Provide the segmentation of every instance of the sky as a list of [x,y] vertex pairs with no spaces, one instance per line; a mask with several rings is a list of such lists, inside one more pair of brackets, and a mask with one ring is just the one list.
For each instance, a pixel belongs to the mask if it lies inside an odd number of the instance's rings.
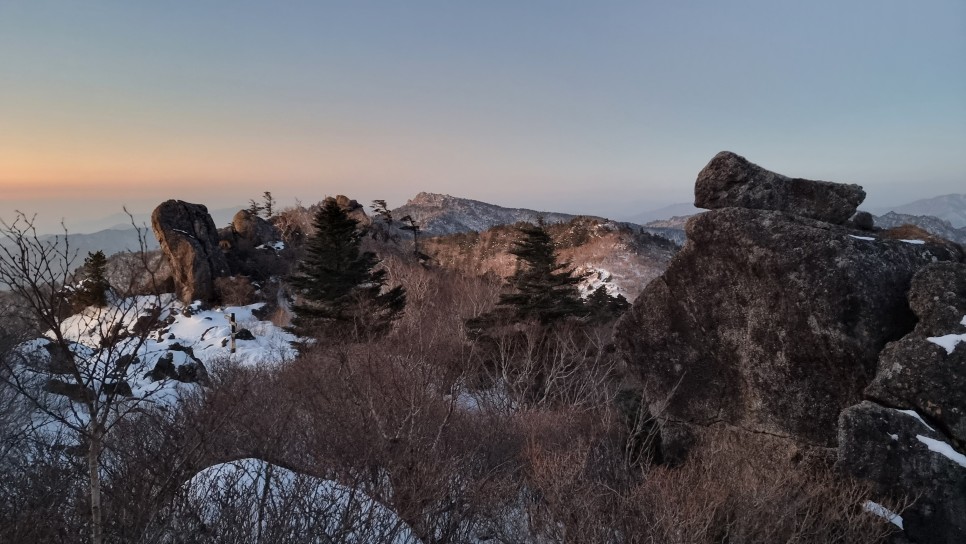
[[270,190],[282,206],[342,193],[366,203],[379,197],[395,208],[420,191],[445,193],[509,206],[625,218],[671,203],[692,201],[695,175],[719,150],[732,150],[767,168],[792,176],[862,184],[869,195],[865,207],[896,205],[920,198],[966,191],[966,2],[929,0],[672,2],[555,0],[275,2],[224,1],[162,2],[32,0],[0,3],[0,218],[10,220],[14,209],[37,215],[42,231],[64,219],[69,227],[127,209],[144,213],[169,197],[205,204],[211,209],[244,204]]

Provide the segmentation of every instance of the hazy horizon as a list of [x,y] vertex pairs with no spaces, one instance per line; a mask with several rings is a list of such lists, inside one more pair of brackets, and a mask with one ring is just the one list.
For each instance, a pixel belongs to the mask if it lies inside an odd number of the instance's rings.
[[283,206],[343,193],[365,204],[378,197],[397,207],[420,191],[445,193],[506,206],[623,218],[669,204],[691,201],[695,175],[717,151],[731,150],[784,175],[862,184],[869,195],[863,208],[874,209],[965,190],[966,177],[966,4],[958,1],[837,3],[709,2],[683,4],[535,2],[290,3],[282,7],[249,2],[207,2],[202,5],[36,2],[0,5],[0,218],[10,219],[15,209],[34,214],[45,231],[64,218],[69,226],[118,213],[124,204],[137,215],[170,198],[199,202],[213,209],[246,202],[270,190]]

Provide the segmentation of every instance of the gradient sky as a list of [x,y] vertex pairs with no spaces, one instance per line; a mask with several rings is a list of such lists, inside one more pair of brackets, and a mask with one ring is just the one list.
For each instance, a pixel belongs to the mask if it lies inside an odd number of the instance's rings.
[[118,212],[122,204],[144,212],[168,197],[204,203],[213,208],[243,203],[269,189],[283,205],[343,193],[364,202],[383,197],[394,207],[420,191],[442,192],[506,205],[624,217],[666,204],[692,200],[694,176],[715,153],[727,148],[782,174],[864,184],[870,208],[966,190],[966,1],[915,1],[606,2],[524,1],[228,2],[33,1],[0,3],[0,217],[9,218],[13,208],[39,213],[42,226],[66,217],[68,225]]

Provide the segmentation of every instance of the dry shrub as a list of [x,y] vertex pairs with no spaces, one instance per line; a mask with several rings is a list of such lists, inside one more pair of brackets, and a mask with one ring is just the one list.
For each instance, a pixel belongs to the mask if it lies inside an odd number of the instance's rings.
[[918,226],[910,224],[906,224],[884,230],[879,233],[881,237],[892,239],[921,240],[939,244],[948,244],[949,242],[941,238],[935,236]]
[[829,465],[817,459],[807,459],[796,464],[797,456],[783,455],[789,444],[780,439],[740,432],[713,430],[701,439],[693,455],[679,467],[654,467],[630,495],[646,522],[650,541],[675,543],[723,542],[738,543],[779,542],[821,543],[881,543],[894,529],[890,524],[863,511],[862,505],[869,496],[869,490],[853,481],[834,474]]
[[217,277],[214,282],[215,291],[222,304],[232,306],[244,306],[253,303],[255,298],[255,290],[249,278],[242,276]]

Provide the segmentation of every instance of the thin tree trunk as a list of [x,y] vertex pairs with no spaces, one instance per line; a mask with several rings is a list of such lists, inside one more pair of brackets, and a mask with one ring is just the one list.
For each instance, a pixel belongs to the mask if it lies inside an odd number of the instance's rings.
[[89,438],[88,464],[90,487],[92,544],[103,544],[102,504],[101,503],[101,483],[99,473],[99,461],[102,445],[102,432],[100,428],[95,427]]

